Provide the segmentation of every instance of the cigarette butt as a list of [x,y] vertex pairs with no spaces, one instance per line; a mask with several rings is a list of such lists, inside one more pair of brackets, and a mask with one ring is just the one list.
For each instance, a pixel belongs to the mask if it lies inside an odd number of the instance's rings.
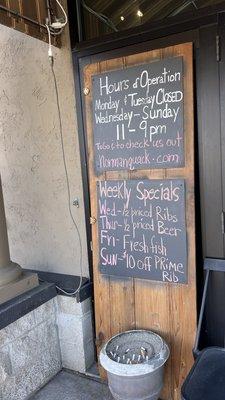
[[141,346],[141,350],[145,351],[146,353],[146,348],[142,347]]
[[133,362],[135,358],[135,354],[133,354],[132,358]]
[[120,357],[117,357],[117,361],[119,364],[120,360]]
[[130,351],[129,347],[125,352],[126,353],[128,353]]
[[128,357],[127,362],[128,365],[130,363],[130,359]]
[[140,361],[141,357],[139,354],[138,359],[138,363]]
[[116,352],[119,348],[119,347],[117,344],[116,348]]

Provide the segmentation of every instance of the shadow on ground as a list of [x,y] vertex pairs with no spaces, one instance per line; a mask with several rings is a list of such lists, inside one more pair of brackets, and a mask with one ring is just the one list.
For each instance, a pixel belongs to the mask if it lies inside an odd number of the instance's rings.
[[62,371],[55,377],[44,387],[36,394],[29,400],[113,400],[113,399],[106,385],[101,383],[82,376],[73,374],[65,371]]

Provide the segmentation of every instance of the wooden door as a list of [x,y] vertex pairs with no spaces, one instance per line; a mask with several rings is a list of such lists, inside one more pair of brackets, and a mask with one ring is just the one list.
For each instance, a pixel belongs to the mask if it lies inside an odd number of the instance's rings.
[[[179,178],[185,180],[186,190],[186,216],[188,259],[188,284],[168,284],[133,278],[126,278],[103,275],[99,272],[99,250],[98,221],[92,225],[93,266],[96,332],[98,351],[106,340],[119,332],[137,328],[150,329],[160,334],[169,344],[171,355],[166,365],[165,384],[161,398],[165,400],[180,400],[180,387],[193,362],[192,351],[196,328],[196,302],[195,251],[194,168],[193,98],[193,51],[191,42],[165,48],[96,63],[86,66],[84,72],[84,85],[87,141],[88,145],[88,160],[91,210],[92,222],[98,219],[98,212],[96,183],[101,180],[151,179]],[[184,77],[183,82],[184,102],[185,165],[179,168],[165,169],[157,169],[109,171],[96,175],[94,165],[93,123],[92,116],[92,76],[109,71],[125,69],[129,67],[177,56],[183,56]]]

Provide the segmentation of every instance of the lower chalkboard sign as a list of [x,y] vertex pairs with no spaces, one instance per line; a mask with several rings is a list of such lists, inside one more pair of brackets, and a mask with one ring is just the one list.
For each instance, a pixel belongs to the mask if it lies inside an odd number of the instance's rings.
[[99,263],[99,267],[102,274],[126,277],[133,277],[168,283],[182,284],[187,283],[188,278],[187,267],[187,247],[185,213],[185,184],[183,179],[173,179],[159,180],[154,180],[114,180],[97,182],[98,204]]

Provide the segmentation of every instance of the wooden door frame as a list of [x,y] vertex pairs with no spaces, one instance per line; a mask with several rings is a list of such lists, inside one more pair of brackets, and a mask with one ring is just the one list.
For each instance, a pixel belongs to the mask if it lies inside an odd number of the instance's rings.
[[78,129],[80,150],[82,175],[84,195],[86,225],[90,271],[90,277],[93,278],[91,241],[92,243],[90,220],[89,183],[87,161],[85,123],[83,102],[82,83],[82,70],[87,63],[101,61],[107,58],[115,58],[124,55],[134,54],[146,50],[152,50],[155,48],[161,48],[192,41],[197,48],[199,44],[198,31],[196,30],[190,30],[190,31],[171,36],[167,36],[146,42],[132,45],[125,48],[118,45],[113,51],[101,53],[98,53],[97,48],[95,53],[89,56],[83,57],[81,53],[73,52],[74,75],[76,96],[77,116]]
[[[104,43],[98,41],[94,44],[87,43],[87,45],[82,44],[79,51],[77,50],[73,51],[74,75],[76,92],[77,112],[78,127],[83,180],[84,186],[84,198],[86,221],[90,270],[90,275],[92,280],[92,263],[91,240],[90,217],[89,192],[89,186],[87,166],[85,130],[85,126],[82,105],[82,70],[86,64],[104,60],[110,58],[120,57],[122,55],[134,54],[146,50],[151,50],[155,48],[170,46],[171,45],[184,43],[190,41],[194,42],[194,59],[196,59],[198,54],[200,37],[200,29],[203,28],[207,31],[209,25],[209,31],[213,26],[217,27],[220,20],[224,21],[225,14],[223,10],[225,6],[219,11],[209,13],[194,19],[189,19],[184,25],[181,18],[179,24],[172,25],[171,23],[166,27],[154,30],[144,28],[142,34],[140,32],[131,38],[124,38],[124,32],[122,35],[124,40],[120,40],[119,35],[111,41]],[[197,225],[200,226],[200,213],[196,212],[197,220]],[[202,239],[200,227],[197,234],[200,243]],[[200,154],[196,167],[202,162]],[[197,261],[201,263],[201,254]],[[202,276],[200,271],[200,278],[202,283]],[[201,252],[201,243],[198,244]],[[200,297],[201,290],[198,291]],[[197,209],[200,208],[198,203]]]

